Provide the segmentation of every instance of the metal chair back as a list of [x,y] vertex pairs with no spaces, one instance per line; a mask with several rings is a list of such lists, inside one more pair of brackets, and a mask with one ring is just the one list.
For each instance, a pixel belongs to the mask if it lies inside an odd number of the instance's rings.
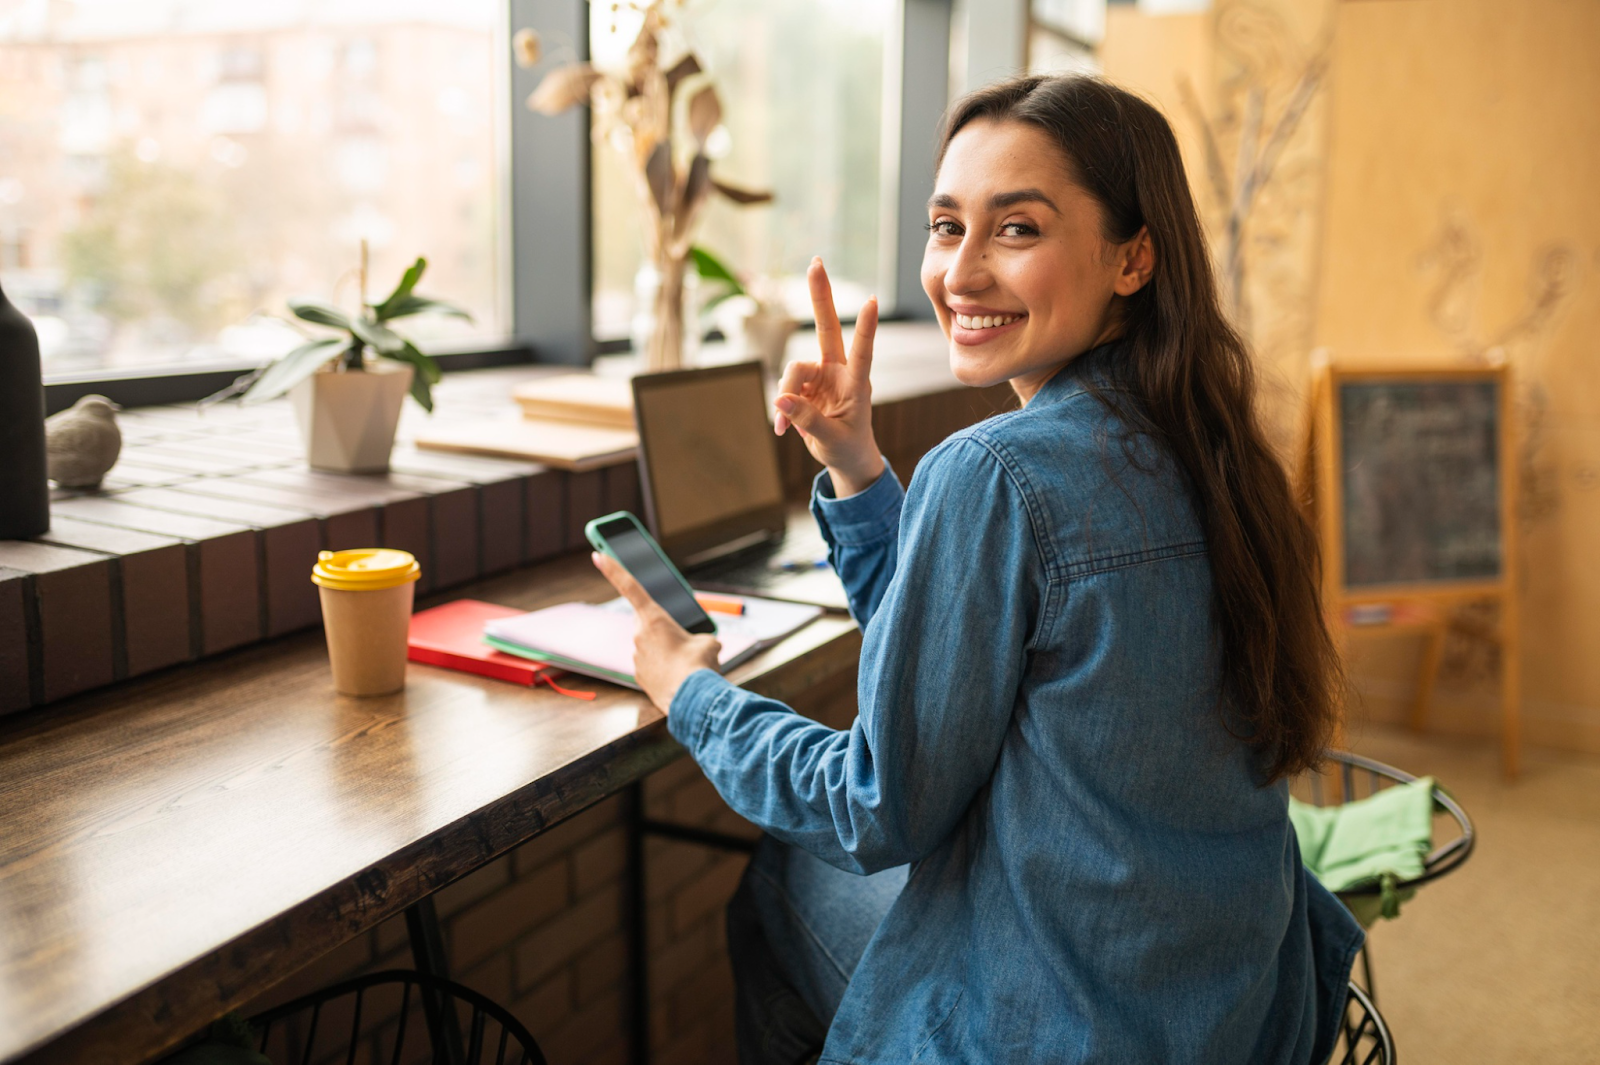
[[1340,1035],[1329,1065],[1394,1065],[1397,1059],[1394,1044],[1386,1023],[1369,996],[1352,981],[1343,1016]]
[[[1319,806],[1334,805],[1370,796],[1385,787],[1414,782],[1418,777],[1380,762],[1344,751],[1327,751],[1326,758],[1335,772],[1336,788],[1329,785],[1327,773],[1306,773],[1293,787],[1296,797]],[[1432,790],[1435,814],[1453,822],[1454,833],[1428,855],[1421,876],[1397,883],[1396,888],[1405,889],[1421,885],[1453,871],[1466,861],[1475,846],[1476,836],[1472,821],[1461,805],[1436,784]],[[1375,884],[1340,893],[1349,897],[1380,894],[1382,886]]]
[[410,970],[378,972],[333,985],[258,1014],[250,1022],[259,1035],[258,1049],[277,1065],[472,1065],[546,1065],[545,1057],[527,1028],[499,1004],[472,990],[451,981]]

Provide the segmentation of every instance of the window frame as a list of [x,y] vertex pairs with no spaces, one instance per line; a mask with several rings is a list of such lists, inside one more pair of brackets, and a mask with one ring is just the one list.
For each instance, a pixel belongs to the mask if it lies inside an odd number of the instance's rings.
[[[516,27],[535,26],[546,40],[571,42],[563,61],[588,59],[589,0],[506,0],[496,61],[500,84],[497,119],[508,126],[501,193],[510,219],[510,237],[501,248],[502,266],[507,271],[511,337],[431,351],[444,372],[519,364],[588,366],[596,355],[628,350],[627,341],[597,342],[592,334],[592,245],[590,112],[585,106],[554,116],[537,115],[522,105],[547,67],[522,70],[511,65],[509,40]],[[924,205],[933,185],[932,135],[947,98],[952,0],[898,0],[885,56],[882,281],[890,319],[932,319],[919,279]],[[196,401],[219,390],[253,366],[221,361],[161,367],[76,371],[45,375],[44,388],[47,414],[68,408],[85,394],[102,394],[126,408]]]

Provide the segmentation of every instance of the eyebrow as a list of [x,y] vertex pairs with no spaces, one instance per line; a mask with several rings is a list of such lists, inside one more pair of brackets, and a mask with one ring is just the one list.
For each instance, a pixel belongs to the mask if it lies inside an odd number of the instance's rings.
[[[1060,214],[1059,210],[1052,200],[1039,189],[1032,187],[996,194],[989,199],[988,206],[990,210],[998,210],[1028,202],[1041,204],[1055,213]],[[928,204],[929,208],[959,209],[959,203],[954,197],[946,193],[933,195]]]

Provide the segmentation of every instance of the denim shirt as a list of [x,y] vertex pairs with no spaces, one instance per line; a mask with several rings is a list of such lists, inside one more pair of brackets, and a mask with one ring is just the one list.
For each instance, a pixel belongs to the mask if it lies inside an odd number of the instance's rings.
[[1153,441],[1131,433],[1084,384],[1101,378],[1087,355],[1053,377],[1026,406],[953,435],[923,459],[906,493],[891,470],[862,493],[839,501],[823,473],[812,504],[863,631],[857,721],[844,732],[825,727],[702,669],[679,688],[668,723],[730,805],[759,827],[844,869],[865,873],[911,862],[908,883],[875,934],[849,984],[822,1054],[822,1062],[1070,1062],[1321,1063],[1329,1054],[1360,927],[1304,870],[1287,813],[1287,784],[1258,787],[1249,750],[1224,728],[1218,704],[1219,664],[1206,545],[1181,472]]

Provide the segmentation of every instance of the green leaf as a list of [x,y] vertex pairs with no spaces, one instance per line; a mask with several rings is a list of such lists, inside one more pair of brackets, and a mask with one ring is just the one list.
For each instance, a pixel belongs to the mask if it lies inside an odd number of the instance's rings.
[[265,370],[240,399],[242,404],[258,403],[281,396],[333,358],[348,342],[342,338],[332,338],[308,342],[288,353]]
[[434,312],[464,319],[471,323],[474,319],[470,313],[457,305],[445,301],[422,297],[412,294],[392,304],[388,301],[374,309],[379,321],[385,321],[426,312]]
[[419,367],[430,384],[438,383],[442,378],[442,373],[436,361],[430,356],[422,352],[408,341],[403,348],[402,357],[413,364]]
[[405,272],[394,290],[384,301],[373,308],[379,321],[393,316],[386,310],[410,295],[425,272],[427,265],[426,259],[420,256]]
[[398,334],[381,323],[363,318],[351,319],[350,331],[358,338],[373,347],[380,355],[392,356],[399,352],[407,342]]
[[215,404],[238,396],[246,391],[259,380],[270,366],[263,365],[238,377],[231,383],[220,390],[197,401],[197,407],[203,410]]
[[688,250],[698,276],[705,280],[722,281],[731,287],[727,295],[745,295],[746,291],[731,269],[712,253],[703,247],[696,245]]
[[384,356],[396,361],[405,362],[413,366],[414,372],[410,388],[410,394],[425,411],[432,412],[431,385],[437,383],[442,375],[435,361],[406,340],[398,352]]
[[351,330],[351,319],[335,307],[318,301],[306,300],[288,300],[288,307],[295,316],[309,322],[345,330]]

